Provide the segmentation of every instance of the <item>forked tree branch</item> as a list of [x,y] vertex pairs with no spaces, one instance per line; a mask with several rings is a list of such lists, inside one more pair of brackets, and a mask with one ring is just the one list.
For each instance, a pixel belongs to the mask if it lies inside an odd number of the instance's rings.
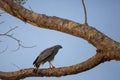
[[[69,75],[80,73],[88,70],[91,69],[96,66],[99,65],[99,64],[109,60],[107,56],[106,58],[106,54],[97,53],[96,55],[89,59],[84,62],[83,62],[79,64],[74,65],[67,67],[53,68],[54,69],[49,68],[51,69],[39,69],[38,73],[35,73],[34,70],[36,68],[31,68],[19,70],[20,71],[10,72],[0,72],[0,78],[2,79],[9,80],[7,79],[12,80],[17,80],[22,79],[28,77],[34,77],[32,76],[36,77],[34,76],[38,77],[36,76],[42,77],[46,77],[44,76],[48,77],[53,76],[57,77]],[[119,56],[120,58],[120,55]]]
[[[66,20],[68,19],[63,19],[58,17],[52,16],[47,16],[43,14],[39,14],[35,13],[34,12],[24,8],[24,7],[16,5],[16,4],[12,2],[14,0],[0,0],[0,9],[1,9],[18,18],[26,22],[36,26],[42,28],[50,29],[59,31],[73,35],[79,37],[84,38],[86,40],[98,49],[107,49],[104,47],[108,47],[116,43],[115,42],[115,41],[111,39],[99,31],[97,30],[93,27],[86,25],[74,22],[75,21]],[[106,43],[110,43],[108,44],[106,46]],[[12,5],[14,6],[11,6]]]
[[[20,47],[25,48],[32,48],[36,46],[23,46],[25,45],[21,44],[21,41],[13,36],[13,34],[9,34],[9,33],[19,27],[15,27],[13,28],[12,28],[6,32],[2,34],[0,34],[1,38],[2,36],[6,36],[14,40],[18,43],[18,47],[14,50],[11,51],[16,51],[20,49]],[[1,53],[5,52],[6,51],[8,47],[5,48],[5,49],[0,52]]]
[[[86,40],[91,44],[96,47],[97,51],[96,55],[85,61],[81,63],[67,67],[58,68],[52,69],[40,69],[38,74],[33,72],[34,69],[33,68],[20,70],[19,71],[11,72],[0,72],[0,78],[5,79],[9,79],[7,78],[14,79],[19,79],[27,77],[38,76],[42,76],[40,77],[47,76],[62,76],[76,74],[81,72],[86,71],[95,67],[101,63],[112,60],[119,60],[120,62],[120,43],[117,42],[108,37],[107,36],[96,29],[88,25],[77,23],[73,21],[68,20],[53,16],[47,16],[43,14],[39,14],[35,13],[34,12],[24,8],[24,7],[16,5],[16,4],[11,1],[13,0],[0,0],[0,9],[1,9],[5,11],[13,16],[14,16],[26,22],[41,28],[43,28],[55,30],[66,33],[73,35],[77,37],[80,37]],[[84,22],[87,23],[87,20]]]

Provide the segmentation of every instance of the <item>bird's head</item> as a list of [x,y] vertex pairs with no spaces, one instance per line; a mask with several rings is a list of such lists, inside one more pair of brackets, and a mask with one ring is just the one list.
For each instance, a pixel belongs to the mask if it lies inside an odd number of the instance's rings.
[[63,47],[61,45],[57,45],[55,46],[59,49]]

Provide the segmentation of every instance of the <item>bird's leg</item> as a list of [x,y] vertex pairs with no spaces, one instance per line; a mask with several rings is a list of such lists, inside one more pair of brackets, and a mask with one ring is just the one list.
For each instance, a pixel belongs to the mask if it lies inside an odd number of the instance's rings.
[[33,71],[38,74],[38,72],[39,68],[37,66]]
[[34,72],[38,74],[40,64],[37,64],[33,66],[37,67],[34,69]]
[[50,68],[55,68],[50,61],[48,61],[50,66]]

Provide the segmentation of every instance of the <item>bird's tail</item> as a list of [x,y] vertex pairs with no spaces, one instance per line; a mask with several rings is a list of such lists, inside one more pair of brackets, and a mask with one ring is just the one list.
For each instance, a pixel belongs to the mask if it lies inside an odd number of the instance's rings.
[[33,65],[35,65],[37,61],[38,57],[37,57],[33,63]]
[[39,57],[37,57],[33,63],[34,67],[39,67],[39,64],[37,64],[37,61]]

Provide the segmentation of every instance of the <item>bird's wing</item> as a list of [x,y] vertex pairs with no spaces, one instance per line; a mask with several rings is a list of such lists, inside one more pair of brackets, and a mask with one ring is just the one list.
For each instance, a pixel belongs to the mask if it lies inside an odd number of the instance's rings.
[[48,48],[46,49],[42,52],[41,53],[36,59],[33,63],[33,65],[37,62],[41,63],[43,61],[48,57],[53,54],[51,53],[54,53],[54,48],[52,47],[53,48]]
[[39,57],[39,61],[42,61],[53,54],[54,52],[54,48],[49,48],[47,49],[42,52],[41,53]]

